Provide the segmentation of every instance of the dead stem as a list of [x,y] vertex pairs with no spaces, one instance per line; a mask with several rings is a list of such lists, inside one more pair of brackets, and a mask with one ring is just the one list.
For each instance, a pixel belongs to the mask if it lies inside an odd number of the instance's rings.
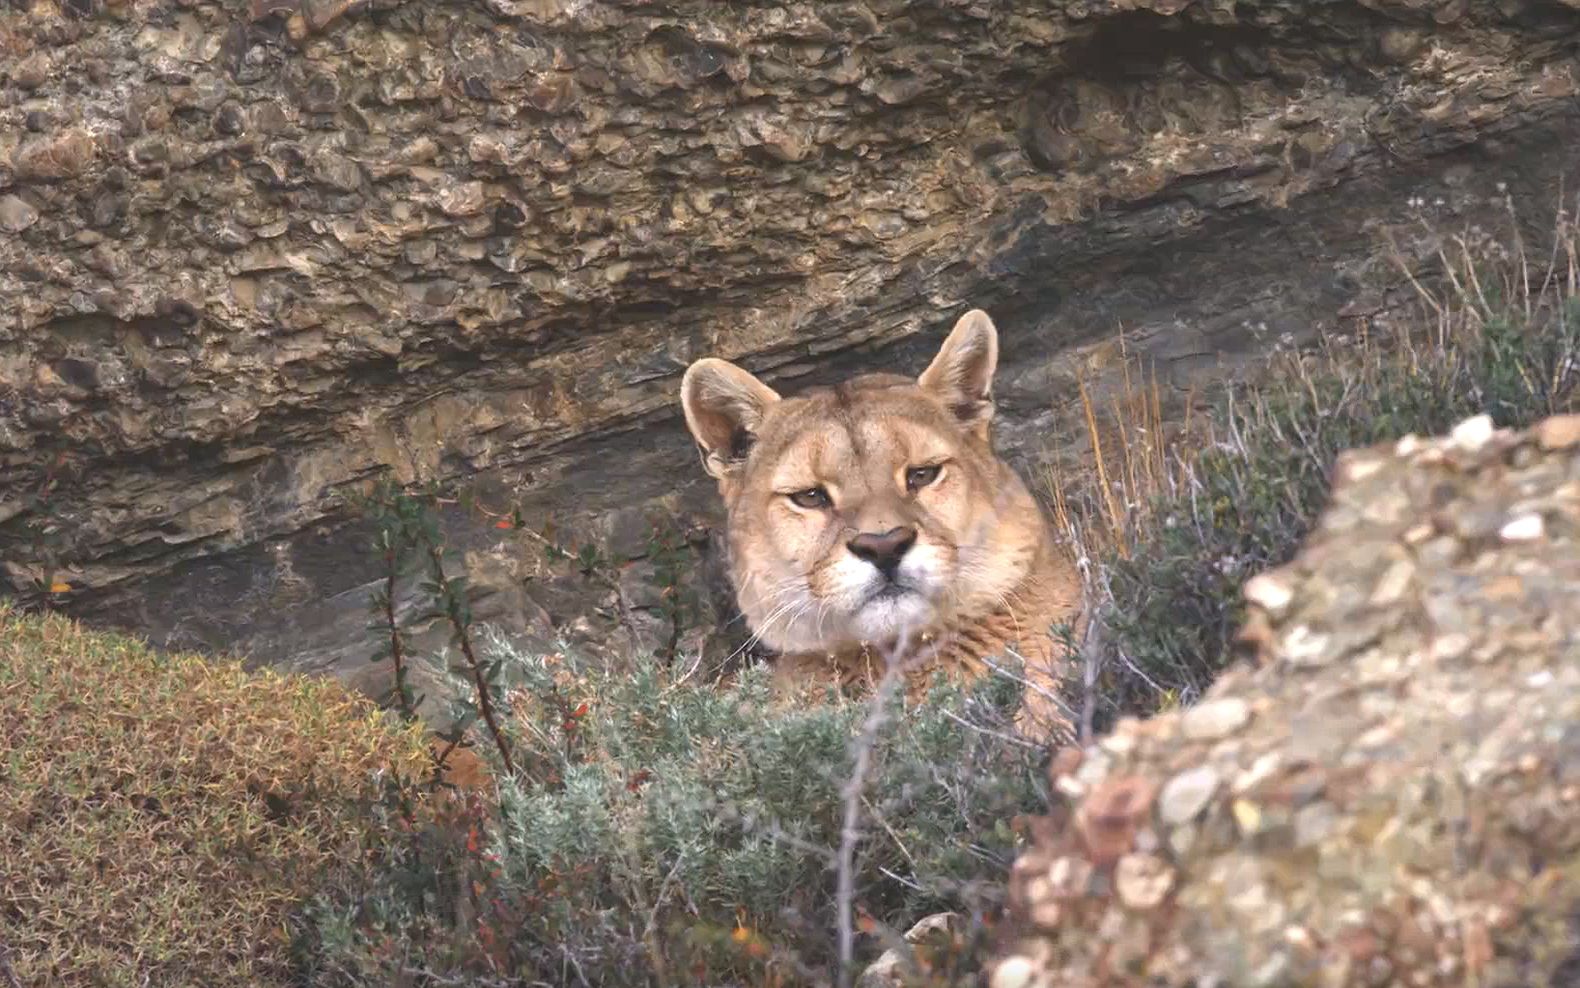
[[[889,656],[884,674],[873,696],[868,702],[868,711],[853,747],[853,764],[851,774],[842,790],[843,808],[840,845],[837,854],[837,884],[836,901],[839,947],[839,988],[850,988],[853,972],[855,931],[853,922],[855,869],[854,864],[855,848],[860,838],[859,823],[864,791],[878,737],[888,718],[888,708],[903,681],[910,662],[901,658],[904,653],[898,650],[895,655]],[[916,656],[926,655],[928,651],[919,649]]]

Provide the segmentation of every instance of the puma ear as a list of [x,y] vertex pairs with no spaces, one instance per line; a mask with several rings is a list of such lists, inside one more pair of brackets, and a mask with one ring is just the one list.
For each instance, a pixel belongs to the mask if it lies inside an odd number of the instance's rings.
[[745,458],[754,440],[756,431],[771,404],[781,399],[777,393],[744,369],[718,358],[705,358],[693,362],[684,374],[681,387],[682,404],[688,427],[701,449],[704,468],[710,476],[720,480],[731,465]]
[[985,438],[995,409],[991,394],[998,356],[997,328],[985,312],[974,309],[964,314],[957,322],[930,365],[918,378],[919,385],[937,396],[969,430]]

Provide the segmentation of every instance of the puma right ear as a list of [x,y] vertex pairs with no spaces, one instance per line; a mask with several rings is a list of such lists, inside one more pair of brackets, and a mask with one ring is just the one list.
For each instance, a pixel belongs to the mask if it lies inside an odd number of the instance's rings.
[[682,404],[688,427],[701,449],[705,471],[716,479],[722,479],[729,468],[745,458],[755,437],[756,431],[771,404],[781,399],[778,394],[747,371],[729,362],[715,358],[704,358],[693,363],[684,374],[681,387]]
[[959,319],[932,362],[918,379],[919,386],[937,395],[967,429],[985,438],[993,415],[992,384],[998,357],[997,329],[985,311],[973,309]]

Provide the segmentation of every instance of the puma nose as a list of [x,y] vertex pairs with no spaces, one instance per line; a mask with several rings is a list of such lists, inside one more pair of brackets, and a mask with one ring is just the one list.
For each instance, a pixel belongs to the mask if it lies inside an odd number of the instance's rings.
[[872,564],[888,579],[894,579],[902,557],[915,543],[917,534],[915,529],[910,527],[896,527],[882,534],[862,533],[848,541],[847,547],[853,555]]

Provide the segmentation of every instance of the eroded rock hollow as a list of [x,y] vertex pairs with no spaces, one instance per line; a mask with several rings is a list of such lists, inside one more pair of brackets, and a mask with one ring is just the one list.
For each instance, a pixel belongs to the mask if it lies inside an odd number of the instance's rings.
[[[1024,465],[1079,454],[1067,425],[1078,370],[1101,382],[1117,334],[1179,392],[1253,359],[1265,339],[1294,341],[1384,315],[1399,298],[1378,230],[1393,228],[1406,255],[1419,220],[1494,223],[1509,196],[1548,216],[1574,139],[1579,10],[1550,0],[1200,3],[1193,0],[795,3],[321,0],[32,0],[0,14],[0,591],[147,634],[159,645],[223,649],[343,674],[363,667],[366,594],[379,566],[336,495],[377,475],[462,482],[487,508],[581,532],[615,557],[639,637],[663,641],[647,525],[657,515],[712,572],[713,499],[677,415],[677,378],[691,358],[725,355],[784,387],[881,365],[914,372],[965,307],[988,308],[1002,328],[1001,443]],[[446,521],[482,593],[479,614],[522,632],[614,613],[603,583],[547,578],[537,544],[458,509]]]

